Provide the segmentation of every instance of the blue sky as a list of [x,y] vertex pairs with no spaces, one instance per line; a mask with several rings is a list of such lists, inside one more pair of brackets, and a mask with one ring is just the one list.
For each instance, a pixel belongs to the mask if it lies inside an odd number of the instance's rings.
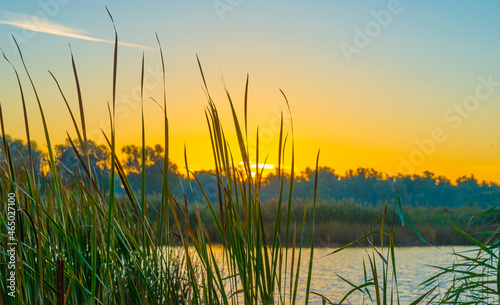
[[[140,78],[140,59],[144,50],[152,81],[147,94],[161,100],[161,85],[153,79],[158,75],[159,60],[155,32],[159,35],[165,50],[168,74],[167,85],[172,131],[172,159],[181,163],[184,142],[192,153],[192,163],[196,169],[211,166],[199,152],[208,147],[203,109],[206,105],[195,55],[199,54],[214,95],[219,99],[223,115],[228,113],[220,78],[222,73],[231,92],[241,101],[246,73],[250,73],[252,125],[270,129],[262,154],[269,154],[272,162],[277,139],[272,123],[284,104],[278,89],[286,91],[295,114],[295,124],[299,168],[313,164],[316,150],[322,148],[322,164],[342,170],[363,166],[394,174],[401,170],[403,159],[411,163],[412,174],[429,170],[455,178],[460,175],[474,173],[481,178],[500,181],[500,120],[500,96],[496,89],[465,117],[454,110],[455,105],[461,105],[481,84],[480,77],[500,81],[499,48],[500,2],[444,1],[264,1],[80,1],[52,0],[36,2],[18,1],[5,3],[0,10],[0,47],[20,70],[20,62],[9,34],[17,36],[39,90],[48,115],[55,144],[63,142],[71,126],[60,97],[46,70],[50,70],[59,78],[74,106],[75,100],[68,45],[72,45],[81,77],[90,129],[99,130],[106,117],[106,104],[111,98],[112,44],[105,41],[113,40],[113,29],[104,6],[113,14],[122,44],[119,50],[119,97],[123,96],[121,118],[117,123],[119,144],[133,144],[140,139],[137,101],[125,100],[132,95]],[[5,122],[9,133],[23,139],[22,112],[15,80],[7,62],[0,63],[0,103],[8,115]],[[159,142],[162,136],[156,129],[161,117],[155,104],[147,102],[149,131],[148,141],[152,144]],[[435,128],[444,130],[447,139],[428,154],[416,144],[430,137]],[[32,94],[28,93],[31,120],[39,125],[39,118]],[[368,38],[363,47],[355,44],[360,32]],[[348,57],[342,49],[347,45],[358,50]],[[450,121],[459,114],[462,122],[456,129]],[[386,16],[384,26],[375,16]],[[22,30],[35,26],[38,32]],[[40,130],[36,139],[43,144]]]

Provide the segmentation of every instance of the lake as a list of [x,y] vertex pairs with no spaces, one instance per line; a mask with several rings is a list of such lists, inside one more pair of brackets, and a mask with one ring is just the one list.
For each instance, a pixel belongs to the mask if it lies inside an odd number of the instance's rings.
[[[370,272],[367,252],[361,248],[350,248],[325,257],[329,253],[335,250],[330,248],[315,249],[313,275],[311,286],[311,290],[319,293],[327,297],[334,303],[339,302],[343,297],[352,287],[344,281],[339,278],[336,274],[340,275],[347,280],[355,284],[359,284],[363,283],[363,258],[367,266],[368,273]],[[470,249],[470,247],[402,247],[400,248],[395,248],[396,263],[400,300],[402,304],[408,304],[418,298],[423,292],[419,292],[419,284],[435,274],[437,270],[429,265],[434,265],[443,266],[452,263],[453,258],[451,254],[453,250],[458,251],[464,251]],[[347,299],[353,304],[363,304],[363,294],[360,292],[355,292]],[[313,295],[311,304],[322,304],[321,298]],[[304,273],[305,275],[307,265],[303,264]],[[379,263],[379,275],[381,266]],[[373,253],[369,249],[368,253]],[[305,280],[303,284],[305,286]]]
[[[336,305],[352,287],[337,276],[337,274],[355,284],[363,284],[363,260],[365,260],[368,272],[370,272],[367,252],[363,248],[349,248],[328,256],[336,248],[316,248],[314,256],[314,262],[311,285],[311,290],[323,295]],[[401,304],[409,304],[425,292],[419,291],[419,284],[436,273],[437,270],[430,265],[445,266],[451,264],[454,258],[451,253],[455,251],[462,252],[473,248],[460,246],[452,247],[446,247],[407,247],[395,248],[395,252],[399,291]],[[302,249],[302,255],[301,274],[299,282],[299,288],[297,304],[303,304],[306,285],[307,268],[309,259],[309,249]],[[349,296],[347,304],[363,304],[363,297],[368,297],[360,292],[355,292]],[[324,304],[319,296],[311,295],[309,304]],[[217,257],[221,254],[222,248],[215,247],[214,251]],[[378,264],[379,276],[382,264]],[[367,304],[372,304],[369,300],[365,300]],[[371,250],[367,251],[371,254]]]

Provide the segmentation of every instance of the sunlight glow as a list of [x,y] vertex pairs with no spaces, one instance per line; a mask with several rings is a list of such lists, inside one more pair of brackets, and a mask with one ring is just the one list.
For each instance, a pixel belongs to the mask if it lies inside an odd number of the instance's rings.
[[[258,164],[258,167],[260,169],[274,169],[275,167],[274,165],[270,164]],[[252,162],[250,162],[250,167],[252,168],[256,168],[257,166]],[[244,165],[244,162],[241,162],[238,164],[243,165]]]

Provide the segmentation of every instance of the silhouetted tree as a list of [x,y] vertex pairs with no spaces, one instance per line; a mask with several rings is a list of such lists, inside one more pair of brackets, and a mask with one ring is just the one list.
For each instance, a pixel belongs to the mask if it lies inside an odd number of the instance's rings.
[[[13,139],[7,135],[5,139],[9,149],[13,164],[15,168],[28,168],[30,163],[30,157],[28,145],[21,140],[17,139]],[[43,169],[44,156],[42,152],[38,149],[37,143],[31,140],[31,146],[33,161],[33,167],[35,174],[39,174]],[[3,142],[3,137],[0,137],[0,162],[8,162]]]
[[[145,146],[145,168],[146,172],[145,179],[145,194],[161,193],[163,178],[164,149],[161,145],[157,144],[153,147],[149,146]],[[121,150],[124,156],[122,163],[127,175],[131,187],[136,191],[140,191],[142,184],[142,148],[135,145],[126,145]],[[168,180],[170,192],[174,194],[180,195],[180,179],[177,167],[176,165],[169,161],[168,168]]]
[[[54,149],[56,161],[60,168],[61,175],[64,177],[75,176],[81,177],[84,181],[88,181],[89,177],[84,167],[89,168],[81,143],[78,139],[72,140],[75,147],[74,149],[70,142],[67,138],[64,144],[56,145]],[[109,185],[110,177],[110,170],[111,154],[108,148],[104,145],[98,145],[95,141],[89,140],[86,143],[85,150],[87,151],[90,167],[90,171],[92,176],[97,182],[99,186],[105,185],[106,189]],[[69,181],[75,182],[74,179],[66,179]]]

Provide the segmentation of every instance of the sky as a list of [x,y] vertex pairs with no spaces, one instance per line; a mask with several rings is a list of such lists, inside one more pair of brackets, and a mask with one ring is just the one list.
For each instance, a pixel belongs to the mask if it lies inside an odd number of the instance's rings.
[[[500,35],[499,2],[445,1],[284,1],[272,0],[108,1],[42,0],[38,1],[9,1],[0,6],[0,47],[20,72],[26,96],[32,136],[42,148],[46,145],[37,104],[11,36],[17,39],[41,99],[53,145],[63,143],[67,135],[76,137],[69,114],[49,70],[55,75],[74,110],[79,109],[71,63],[70,44],[74,55],[82,90],[88,132],[91,139],[103,144],[101,129],[109,133],[107,103],[112,101],[113,26],[106,11],[106,6],[113,16],[119,36],[117,102],[117,146],[141,143],[140,90],[141,62],[144,51],[146,68],[145,89],[146,140],[148,145],[164,142],[162,109],[148,97],[161,102],[163,98],[162,72],[156,32],[164,50],[166,69],[167,110],[170,129],[170,157],[182,168],[185,145],[191,170],[214,168],[205,116],[206,99],[196,57],[200,58],[210,91],[221,114],[228,138],[235,152],[238,148],[229,104],[224,91],[223,77],[238,112],[242,117],[245,82],[249,74],[249,140],[254,144],[259,126],[259,161],[268,156],[269,165],[277,163],[280,116],[283,111],[285,132],[291,137],[290,117],[293,122],[296,169],[301,170],[315,165],[316,155],[320,149],[320,166],[329,166],[342,175],[348,168],[369,167],[388,174],[418,174],[427,171],[453,179],[472,174],[478,179],[500,182]],[[0,61],[0,96],[6,132],[15,138],[25,139],[22,105],[14,71],[2,57]],[[286,94],[293,112],[289,115],[281,90]]]

